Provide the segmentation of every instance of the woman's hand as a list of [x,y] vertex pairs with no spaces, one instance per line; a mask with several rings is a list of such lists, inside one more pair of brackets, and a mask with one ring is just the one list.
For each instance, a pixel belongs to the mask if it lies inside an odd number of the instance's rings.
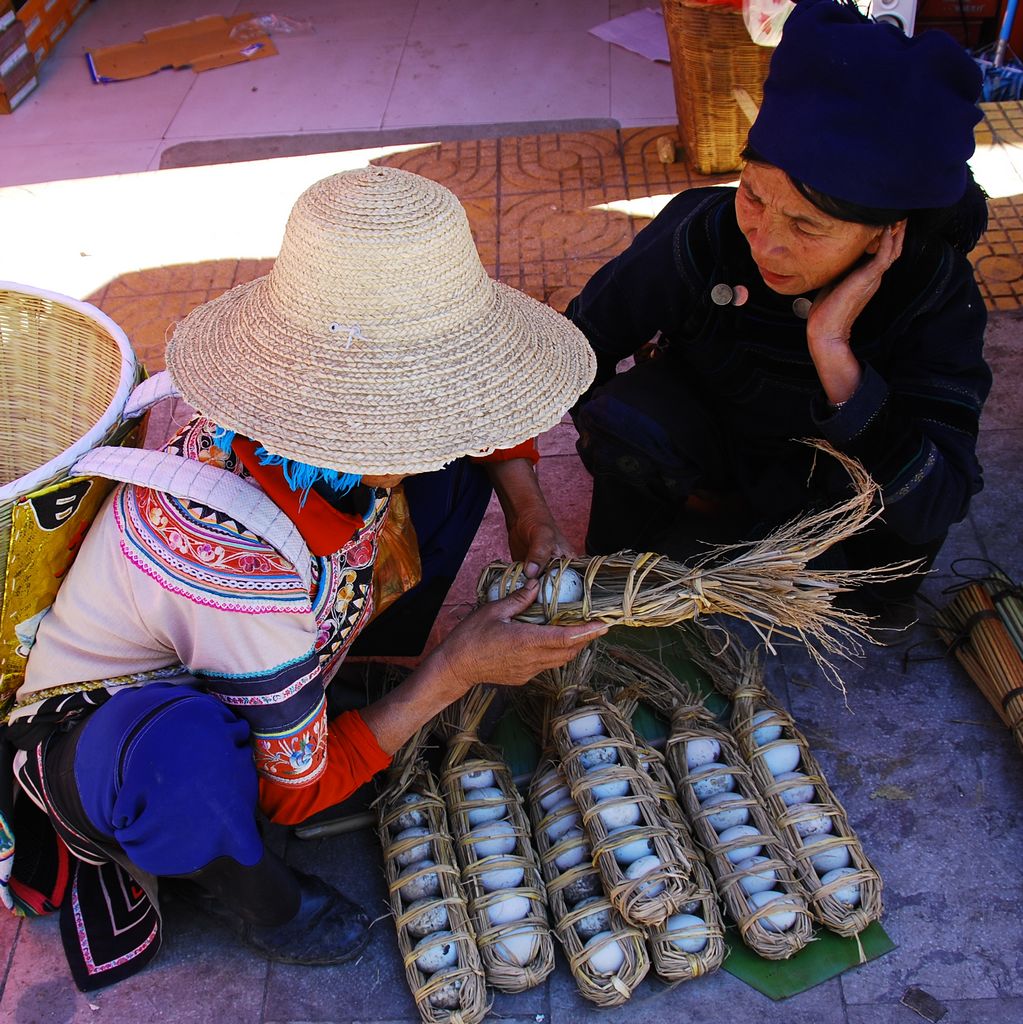
[[904,245],[906,222],[902,220],[893,226],[883,228],[876,253],[855,267],[837,281],[821,289],[814,300],[807,321],[807,338],[809,350],[825,392],[830,402],[837,405],[852,397],[860,383],[862,370],[849,345],[853,324],[879,288],[883,276],[901,254]]
[[550,559],[560,555],[568,556],[574,553],[555,520],[541,490],[532,464],[525,458],[487,464],[487,469],[503,510],[508,530],[509,549],[513,560],[524,562],[525,576],[532,578],[537,576]]
[[487,682],[505,685],[522,685],[543,670],[563,665],[582,651],[590,642],[607,632],[607,624],[593,622],[562,626],[529,624],[513,621],[513,617],[523,612],[537,599],[539,588],[537,580],[531,580],[504,598],[479,607],[457,626],[429,657],[438,660],[459,696],[478,683]]

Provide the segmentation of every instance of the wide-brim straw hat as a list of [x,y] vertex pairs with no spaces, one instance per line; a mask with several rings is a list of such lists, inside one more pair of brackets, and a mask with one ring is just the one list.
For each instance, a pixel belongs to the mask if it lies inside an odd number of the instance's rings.
[[221,425],[255,439],[271,453],[324,468],[367,475],[406,474],[436,470],[459,457],[511,447],[555,425],[594,378],[595,361],[585,337],[567,318],[516,290],[491,279],[482,267],[462,205],[448,188],[400,169],[375,166],[329,176],[306,189],[293,207],[278,258],[269,275],[237,287],[194,310],[177,325],[167,351],[168,371],[186,401]]

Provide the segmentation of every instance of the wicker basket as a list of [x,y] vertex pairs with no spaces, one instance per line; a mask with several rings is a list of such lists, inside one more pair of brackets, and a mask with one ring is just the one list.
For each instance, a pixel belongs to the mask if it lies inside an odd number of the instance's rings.
[[12,505],[19,498],[61,479],[78,458],[94,447],[107,442],[120,426],[122,409],[142,373],[126,334],[108,317],[90,304],[20,284],[0,281],[0,511],[0,577],[6,565]]
[[123,331],[107,316],[87,303],[26,286],[0,281],[0,710],[20,684],[36,626],[50,604],[84,533],[113,483],[69,478],[69,470],[79,458],[98,445],[138,444],[137,421],[123,421],[124,405],[144,374]]
[[753,43],[745,26],[741,12],[729,6],[692,3],[681,0],[662,0],[682,143],[691,167],[702,174],[738,170],[751,121],[746,111],[759,106],[762,99],[763,84],[773,50]]

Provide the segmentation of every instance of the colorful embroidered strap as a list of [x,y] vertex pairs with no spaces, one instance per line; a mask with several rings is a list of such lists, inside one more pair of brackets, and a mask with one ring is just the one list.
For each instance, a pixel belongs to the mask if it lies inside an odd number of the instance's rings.
[[108,447],[99,447],[91,451],[75,464],[73,471],[76,475],[102,477],[166,492],[182,499],[199,502],[224,513],[241,523],[290,561],[307,590],[312,582],[312,561],[309,549],[300,532],[282,510],[261,490],[232,473],[214,466],[179,457],[168,452]]

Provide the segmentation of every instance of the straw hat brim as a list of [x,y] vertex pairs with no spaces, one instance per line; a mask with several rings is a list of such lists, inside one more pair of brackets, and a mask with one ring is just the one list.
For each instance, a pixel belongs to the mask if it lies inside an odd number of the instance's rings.
[[428,337],[429,319],[408,328],[391,325],[328,325],[321,336],[302,334],[276,314],[267,276],[235,288],[194,310],[178,324],[167,350],[167,368],[185,400],[221,425],[258,441],[271,453],[320,467],[368,475],[412,474],[437,470],[457,458],[511,447],[555,425],[595,377],[595,359],[586,338],[566,317],[517,290],[487,278],[491,293],[469,321]]

